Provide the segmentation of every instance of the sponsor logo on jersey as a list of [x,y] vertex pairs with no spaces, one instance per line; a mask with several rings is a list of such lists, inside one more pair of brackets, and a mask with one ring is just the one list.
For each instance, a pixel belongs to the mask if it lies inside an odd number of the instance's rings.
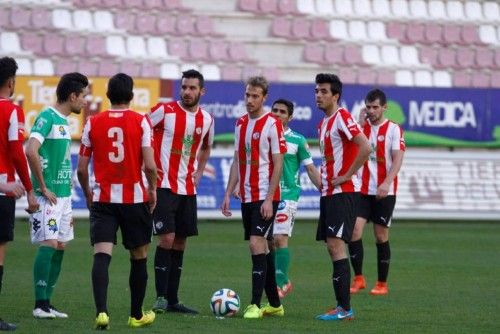
[[286,205],[285,200],[284,202],[283,200],[279,202],[278,206],[278,210],[280,210],[284,209]]
[[61,135],[61,136],[65,136],[66,135],[66,131],[64,127],[65,126],[60,125],[58,129]]
[[276,215],[276,220],[275,218],[276,223],[283,223],[287,221],[288,219],[288,215],[283,213],[281,213]]
[[35,218],[33,218],[32,224],[32,228],[35,233],[40,229],[41,221],[40,221]]
[[53,232],[54,233],[58,231],[58,228],[56,220],[54,218],[50,218],[47,224],[49,231]]

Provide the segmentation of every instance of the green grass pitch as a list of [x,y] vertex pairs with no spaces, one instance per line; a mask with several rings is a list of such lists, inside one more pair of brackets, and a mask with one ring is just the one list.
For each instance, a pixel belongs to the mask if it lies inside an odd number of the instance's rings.
[[[294,284],[294,291],[284,300],[285,317],[256,320],[243,320],[241,311],[233,318],[219,320],[212,316],[209,307],[210,296],[217,289],[226,287],[235,290],[240,296],[243,310],[250,300],[250,258],[247,244],[243,239],[241,223],[236,221],[204,221],[199,224],[200,236],[188,240],[188,250],[185,255],[179,298],[187,305],[199,309],[201,313],[197,316],[170,314],[158,315],[154,324],[146,329],[129,329],[126,325],[129,309],[128,275],[129,269],[128,256],[121,245],[116,246],[110,268],[110,282],[108,300],[111,323],[110,332],[119,333],[138,331],[152,333],[405,333],[500,333],[500,224],[486,223],[395,222],[391,230],[392,257],[389,278],[390,295],[383,297],[372,297],[366,289],[351,299],[356,319],[350,322],[320,322],[313,318],[334,304],[331,276],[332,267],[323,244],[314,240],[316,223],[297,221],[290,243],[292,260],[290,276]],[[88,242],[88,220],[77,220],[75,226],[76,239],[68,245],[59,282],[52,300],[53,304],[69,314],[69,319],[35,320],[31,314],[33,303],[32,270],[35,247],[29,243],[27,220],[16,222],[16,240],[9,245],[5,266],[3,289],[0,299],[0,317],[19,325],[16,333],[92,333],[95,314],[91,288],[90,272],[92,263],[92,250]],[[365,231],[365,271],[370,289],[376,279],[376,256],[370,224]],[[149,277],[145,308],[149,309],[154,301],[153,242],[148,263]]]

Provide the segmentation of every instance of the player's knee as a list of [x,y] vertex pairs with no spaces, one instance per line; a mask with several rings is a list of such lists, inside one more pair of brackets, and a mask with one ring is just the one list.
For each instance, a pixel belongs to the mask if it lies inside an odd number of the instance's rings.
[[171,249],[174,243],[175,235],[174,233],[166,233],[168,234],[163,234],[159,235],[158,240],[158,246],[165,249]]

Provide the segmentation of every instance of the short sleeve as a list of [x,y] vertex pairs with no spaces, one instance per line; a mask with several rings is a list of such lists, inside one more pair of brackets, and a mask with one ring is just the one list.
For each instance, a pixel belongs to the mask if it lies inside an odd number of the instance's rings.
[[42,145],[44,141],[50,132],[53,124],[53,121],[48,112],[42,112],[37,117],[31,130],[30,138],[34,138],[38,140]]

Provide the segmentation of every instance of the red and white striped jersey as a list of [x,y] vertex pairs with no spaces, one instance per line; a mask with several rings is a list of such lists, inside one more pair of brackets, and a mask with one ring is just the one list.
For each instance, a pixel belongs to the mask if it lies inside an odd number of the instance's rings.
[[[404,151],[406,148],[402,130],[399,125],[389,120],[385,120],[381,125],[373,126],[367,121],[362,130],[370,142],[371,150],[369,158],[357,173],[361,178],[361,193],[368,195],[376,195],[378,187],[385,179],[392,166],[392,152],[399,150]],[[397,191],[398,180],[396,176],[389,191],[389,195],[395,195]]]
[[320,170],[321,178],[321,196],[326,196],[346,192],[355,192],[359,191],[359,182],[356,174],[353,175],[351,180],[335,187],[332,185],[332,181],[335,177],[345,174],[353,163],[358,152],[358,146],[351,140],[356,136],[361,133],[361,129],[351,116],[351,115],[345,108],[339,108],[332,116],[324,118],[319,124],[318,129],[321,155],[322,161]]
[[[273,169],[272,154],[286,154],[286,142],[283,133],[283,127],[280,121],[269,111],[257,119],[253,119],[246,115],[237,120],[235,130],[235,148],[239,162],[239,183],[241,200],[243,203],[254,202],[265,199],[268,191]],[[273,201],[280,201],[280,189],[279,186],[274,195]]]
[[152,128],[148,118],[144,115],[131,110],[107,110],[89,118],[85,125],[81,141],[80,156],[92,156],[95,181],[93,189],[93,201],[105,203],[142,203],[148,201],[148,195],[143,179],[142,167],[143,163],[142,147],[152,147]]
[[9,148],[9,142],[16,141],[24,141],[24,112],[20,107],[14,104],[8,99],[0,98],[0,182],[11,182],[15,181],[15,166]]
[[202,145],[212,146],[214,137],[214,120],[212,115],[200,108],[195,112],[191,112],[183,109],[177,101],[167,103],[160,103],[153,107],[149,115],[153,128],[154,137],[155,159],[158,169],[159,180],[157,186],[160,188],[169,188],[174,193],[184,195],[191,195],[196,194],[196,188],[194,184],[194,174],[197,170],[198,164],[198,155]]

